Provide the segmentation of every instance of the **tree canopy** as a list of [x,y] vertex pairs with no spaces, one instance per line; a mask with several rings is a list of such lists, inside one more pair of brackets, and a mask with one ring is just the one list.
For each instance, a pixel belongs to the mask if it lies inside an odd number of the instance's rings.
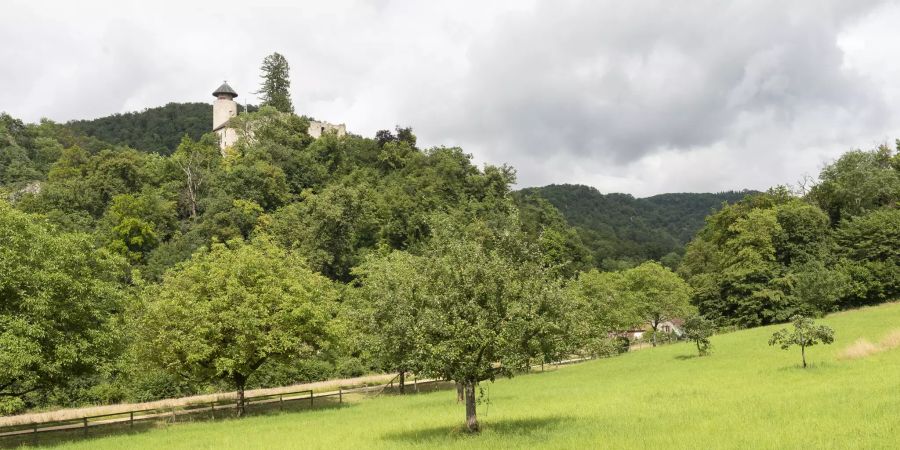
[[290,90],[290,68],[287,59],[282,55],[276,52],[265,57],[260,69],[262,81],[258,92],[263,106],[270,106],[281,112],[293,113],[294,109],[291,101]]
[[[900,187],[898,155],[883,146],[874,150],[849,152],[824,169],[817,184],[805,195],[798,195],[783,187],[749,197],[710,216],[706,225],[689,245],[679,271],[694,288],[694,302],[705,316],[723,324],[750,326],[786,321],[795,315],[815,315],[851,307],[883,302],[900,294],[900,260],[895,249],[900,248],[900,214],[897,209],[899,198],[892,193]],[[865,180],[870,178],[879,181],[874,185]]]
[[0,285],[0,413],[12,412],[53,389],[74,381],[80,376],[96,372],[119,346],[116,337],[119,331],[116,320],[124,305],[124,262],[105,250],[95,248],[89,236],[82,234],[55,233],[42,218],[14,210],[5,201],[0,201]]
[[238,390],[238,412],[243,413],[244,390],[249,379],[263,364],[276,359],[310,357],[328,346],[335,337],[335,322],[337,293],[329,280],[309,270],[301,258],[260,237],[248,243],[237,241],[213,245],[210,250],[195,253],[189,262],[167,273],[160,284],[148,286],[143,294],[144,310],[140,315],[139,337],[145,358],[176,374],[201,380],[220,379],[229,381]]

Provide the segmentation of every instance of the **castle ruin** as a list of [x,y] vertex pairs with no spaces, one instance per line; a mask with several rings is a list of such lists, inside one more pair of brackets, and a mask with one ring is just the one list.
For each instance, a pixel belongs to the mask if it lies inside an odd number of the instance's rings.
[[[223,156],[226,152],[226,149],[233,146],[238,140],[237,130],[229,126],[230,119],[238,115],[238,105],[234,100],[238,95],[236,91],[228,85],[226,81],[211,94],[216,98],[213,104],[213,130],[219,138],[220,146]],[[340,136],[347,135],[346,124],[334,124],[322,121],[311,121],[307,133],[312,137],[317,139],[327,133],[334,133]]]

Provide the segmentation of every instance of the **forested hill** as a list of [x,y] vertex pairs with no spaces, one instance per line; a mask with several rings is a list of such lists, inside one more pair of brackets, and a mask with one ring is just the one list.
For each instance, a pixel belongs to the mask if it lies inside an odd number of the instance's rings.
[[[95,119],[70,121],[66,125],[75,131],[114,144],[125,145],[131,148],[168,155],[175,150],[185,135],[197,141],[202,135],[210,131],[212,122],[212,109],[209,103],[192,103],[170,103],[164,106],[145,109],[143,111],[112,115]],[[251,106],[251,111],[256,109]]]
[[547,200],[560,211],[570,225],[577,229],[583,242],[592,252],[596,265],[609,269],[631,265],[647,259],[661,260],[669,266],[677,265],[685,245],[704,224],[705,217],[721,206],[723,202],[734,203],[753,191],[731,191],[719,193],[671,193],[642,198],[620,193],[603,194],[589,186],[565,184],[523,189],[516,194],[521,197],[538,196]]

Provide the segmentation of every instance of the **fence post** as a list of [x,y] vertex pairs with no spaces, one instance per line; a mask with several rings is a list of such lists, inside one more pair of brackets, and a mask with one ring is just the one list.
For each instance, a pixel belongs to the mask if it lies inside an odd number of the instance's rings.
[[339,403],[342,403],[342,388],[339,387]]
[[211,415],[212,419],[215,419],[215,402],[211,402]]
[[416,393],[418,393],[417,376],[417,374],[414,374],[414,388]]
[[88,432],[88,421],[86,417],[84,418],[83,419],[84,435],[87,436]]
[[133,429],[134,423],[134,412],[132,411],[129,413],[130,417],[130,427],[132,427]]
[[309,392],[309,397],[310,405],[312,408],[314,400],[313,394],[313,392],[311,389]]
[[172,418],[172,423],[175,423],[176,421],[176,417],[175,408],[173,407],[171,408]]
[[280,406],[280,410],[283,411],[284,409],[284,405],[283,394],[280,394],[279,396]]

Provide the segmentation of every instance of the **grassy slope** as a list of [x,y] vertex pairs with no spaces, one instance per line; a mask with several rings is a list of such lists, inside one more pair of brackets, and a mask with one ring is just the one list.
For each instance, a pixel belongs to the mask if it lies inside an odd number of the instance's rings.
[[755,329],[714,337],[714,355],[698,359],[689,345],[681,344],[631,353],[617,358],[589,362],[547,373],[523,376],[487,385],[491,404],[478,406],[485,431],[479,436],[468,436],[458,431],[463,419],[463,405],[455,403],[455,393],[446,391],[407,397],[392,397],[368,400],[346,408],[293,413],[235,421],[178,425],[141,434],[100,439],[73,444],[72,448],[97,449],[140,448],[472,448],[582,447],[597,448],[896,448],[900,433],[900,347],[853,361],[838,360],[837,353],[861,336],[876,342],[890,331],[900,328],[900,302],[879,307],[833,315],[822,321],[836,329],[837,339],[833,346],[815,347],[808,353],[813,366],[807,370],[799,369],[799,352],[768,347],[766,341],[776,327]]

